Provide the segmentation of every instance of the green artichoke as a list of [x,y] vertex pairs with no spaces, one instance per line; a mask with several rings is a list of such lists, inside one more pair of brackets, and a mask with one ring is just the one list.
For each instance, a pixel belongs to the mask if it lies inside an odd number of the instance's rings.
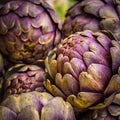
[[[11,67],[6,73],[4,79],[5,77],[4,88],[4,96],[5,98],[10,95],[13,94],[18,94],[26,92],[37,91],[41,92],[45,91],[43,84],[43,82],[45,79],[45,68],[43,66],[32,64],[18,64],[16,65]],[[41,63],[43,63],[42,61]]]
[[105,30],[109,30],[114,34],[116,38],[120,41],[120,4],[119,0],[83,0],[81,1],[80,1],[70,8],[67,12],[65,21],[63,27],[63,37],[65,37],[77,31],[88,30],[88,29],[94,31]]
[[66,102],[60,97],[54,97],[49,94],[45,92],[39,93],[41,92],[32,92],[28,93],[23,93],[19,95],[11,95],[0,104],[0,120],[75,120],[75,116],[73,110],[71,106],[68,102]]
[[60,21],[58,18],[56,14],[46,1],[42,0],[12,0],[8,2],[4,1],[1,1],[0,8],[0,50],[5,57],[9,60],[15,63],[23,63],[21,62],[31,63],[39,59],[44,59],[48,52],[50,50],[60,42],[61,32],[60,33],[61,27]]
[[116,79],[114,79],[113,75],[117,73],[120,65],[120,45],[117,40],[113,40],[113,36],[109,33],[107,32],[103,32],[106,34],[104,34],[100,32],[93,32],[89,30],[84,30],[86,31],[76,33],[71,35],[67,38],[62,41],[60,45],[49,53],[48,56],[45,60],[45,65],[47,69],[47,71],[49,75],[45,81],[44,80],[44,84],[46,88],[49,92],[55,96],[60,96],[70,102],[77,112],[78,111],[83,111],[89,109],[97,109],[102,108],[110,104],[115,94],[120,88],[120,80]]
[[115,97],[115,98],[111,104],[105,108],[104,109],[91,111],[84,113],[80,114],[78,118],[76,119],[80,120],[78,119],[83,120],[119,120],[120,118],[120,93],[118,93]]

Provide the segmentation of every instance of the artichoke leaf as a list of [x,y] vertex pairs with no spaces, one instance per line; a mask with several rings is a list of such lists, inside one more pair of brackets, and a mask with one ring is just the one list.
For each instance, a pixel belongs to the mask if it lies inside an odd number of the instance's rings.
[[56,96],[60,96],[64,98],[66,98],[66,97],[63,93],[63,92],[59,90],[61,89],[58,89],[54,84],[53,86],[49,80],[45,80],[43,83],[45,87],[52,95]]
[[[45,65],[47,69],[48,72],[52,78],[53,78],[50,66],[51,61],[56,58],[56,55],[55,50],[53,50],[49,52],[48,55],[45,60]],[[55,68],[55,70],[56,70],[56,69]]]
[[89,107],[100,100],[102,98],[102,94],[98,93],[86,92],[79,92],[77,96],[73,95],[71,95],[67,97],[67,101],[70,102],[73,107],[76,107],[80,109],[85,109]]
[[102,109],[110,105],[113,101],[115,97],[116,93],[113,93],[113,94],[106,98],[105,98],[103,102],[99,103],[94,106],[93,106],[88,109],[93,110]]

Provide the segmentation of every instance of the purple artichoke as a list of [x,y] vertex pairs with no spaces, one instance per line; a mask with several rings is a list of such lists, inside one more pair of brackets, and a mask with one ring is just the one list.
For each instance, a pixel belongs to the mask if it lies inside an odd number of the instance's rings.
[[43,82],[45,79],[45,68],[44,68],[41,66],[36,65],[32,64],[28,65],[29,64],[18,64],[12,67],[7,71],[5,75],[4,90],[4,96],[5,98],[10,95],[13,94],[19,94],[27,92],[36,91],[42,92],[45,91],[43,84]]
[[112,35],[111,37],[109,33],[104,34],[100,32],[94,32],[87,30],[85,31],[76,33],[71,35],[67,38],[62,41],[60,45],[49,53],[47,58],[45,59],[45,63],[49,76],[44,82],[44,84],[47,90],[55,96],[60,96],[70,102],[77,112],[78,111],[83,111],[89,109],[103,108],[110,104],[115,94],[120,88],[120,80],[116,79],[115,80],[112,76],[118,72],[118,69],[120,65],[120,45],[117,40],[113,40]]
[[3,120],[75,120],[75,116],[73,110],[71,106],[68,102],[66,102],[60,97],[54,97],[49,94],[45,92],[39,93],[41,92],[31,92],[29,93],[23,93],[19,95],[11,95],[0,104],[0,119]]
[[12,1],[7,0],[10,2],[2,1],[1,0],[0,9],[0,50],[5,57],[9,60],[15,63],[22,62],[31,63],[39,59],[44,59],[48,52],[50,50],[60,42],[61,33],[60,32],[61,27],[60,22],[56,14],[46,1],[40,0],[10,0]]
[[93,31],[106,30],[110,30],[115,36],[119,41],[120,39],[120,1],[118,0],[82,0],[77,3],[69,9],[66,15],[66,18],[63,27],[63,35],[64,37],[68,36],[72,33],[76,32],[77,31],[88,30],[88,29]]

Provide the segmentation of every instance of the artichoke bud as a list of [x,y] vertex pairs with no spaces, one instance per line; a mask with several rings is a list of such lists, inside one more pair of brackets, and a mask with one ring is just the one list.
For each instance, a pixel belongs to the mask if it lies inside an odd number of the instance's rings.
[[65,101],[60,97],[54,97],[48,93],[46,92],[39,92],[35,91],[33,92],[24,93],[17,95],[11,95],[3,101],[0,105],[0,118],[6,120],[18,120],[16,119],[23,120],[76,120],[74,112],[72,107],[69,103]]
[[83,111],[89,109],[100,109],[105,107],[109,105],[112,101],[115,95],[120,89],[120,80],[119,76],[120,70],[119,72],[120,62],[120,45],[118,41],[114,40],[114,36],[113,36],[108,32],[107,31],[101,32],[93,32],[89,30],[86,30],[81,32],[77,32],[64,39],[63,40],[59,46],[57,47],[55,51],[50,51],[48,55],[45,60],[45,65],[47,69],[47,71],[50,77],[45,80],[44,83],[45,88],[53,95],[56,96],[60,96],[62,97],[71,103],[75,110],[79,111]]
[[44,79],[45,81],[45,75],[44,77],[45,72],[45,68],[36,64],[36,63],[32,64],[17,64],[8,69],[8,70],[5,75],[4,90],[5,91],[4,94],[4,98],[5,98],[11,94],[19,94],[27,92],[36,91],[42,92],[45,91],[43,84]]
[[119,8],[120,4],[119,0],[95,0],[93,1],[85,0],[83,1],[79,1],[68,9],[68,11],[67,11],[63,26],[62,31],[63,38],[67,37],[68,36],[72,33],[74,33],[78,31],[88,30],[92,30],[93,32],[103,30],[109,30],[115,37],[117,39],[120,41],[120,10]]
[[1,3],[5,3],[0,5],[0,28],[1,26],[0,33],[0,50],[5,57],[10,61],[14,63],[32,63],[39,59],[45,59],[49,51],[50,50],[57,46],[60,41],[61,37],[61,23],[58,17],[55,12],[47,2],[42,0],[15,0],[10,1],[9,0]]

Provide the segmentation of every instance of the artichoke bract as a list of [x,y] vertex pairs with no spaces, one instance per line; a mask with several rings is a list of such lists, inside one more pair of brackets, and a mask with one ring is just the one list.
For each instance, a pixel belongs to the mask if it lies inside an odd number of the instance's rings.
[[39,93],[41,92],[31,92],[27,93],[23,93],[19,95],[11,95],[0,104],[0,119],[3,120],[75,120],[75,116],[71,105],[67,102],[66,102],[60,97],[54,97],[51,95],[45,92]]
[[117,39],[120,40],[120,6],[120,2],[117,0],[82,0],[84,1],[80,1],[70,8],[67,12],[65,21],[63,27],[63,37],[65,37],[75,32],[85,30],[89,30],[87,29],[94,31],[104,30],[108,30],[112,32]]
[[93,32],[89,30],[84,30],[86,31],[76,33],[71,35],[67,38],[63,40],[59,46],[50,52],[45,60],[45,65],[47,69],[48,74],[47,80],[43,81],[46,88],[49,92],[55,96],[60,96],[70,102],[77,112],[78,111],[83,111],[87,109],[98,109],[106,106],[110,103],[113,98],[115,93],[120,89],[120,80],[116,79],[114,79],[113,75],[118,73],[118,69],[120,65],[120,45],[118,41],[117,40],[113,40],[113,36],[109,33],[105,31],[103,32],[105,33],[99,32]]
[[115,95],[115,99],[113,100],[111,104],[103,109],[91,111],[84,113],[83,113],[80,115],[79,116],[77,119],[84,120],[119,120],[120,118],[120,93],[119,93]]
[[5,57],[9,60],[15,63],[21,62],[31,63],[39,59],[44,59],[48,52],[50,50],[60,42],[61,32],[60,33],[61,28],[61,24],[59,19],[56,14],[47,2],[42,0],[13,0],[8,2],[4,1],[1,1],[0,8],[0,50]]
[[45,80],[45,68],[42,66],[35,64],[18,64],[13,66],[5,73],[4,82],[4,98],[5,98],[10,95],[13,94],[19,94],[27,92],[36,91],[42,92],[46,90],[45,89],[43,85],[43,81]]

